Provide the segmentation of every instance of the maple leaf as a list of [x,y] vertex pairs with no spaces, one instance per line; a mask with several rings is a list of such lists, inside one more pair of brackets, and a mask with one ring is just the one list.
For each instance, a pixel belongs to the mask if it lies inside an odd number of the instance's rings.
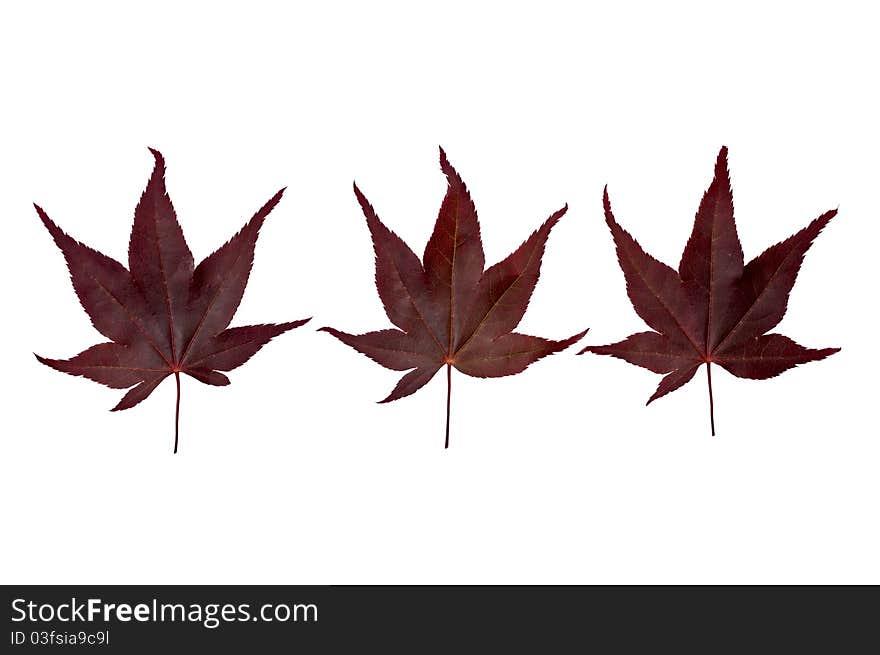
[[111,341],[93,346],[70,359],[60,360],[36,356],[40,362],[62,372],[90,379],[113,388],[131,388],[111,411],[129,409],[147,398],[164,379],[173,373],[177,389],[174,452],[178,450],[181,372],[209,385],[226,386],[230,381],[224,373],[242,365],[271,339],[310,320],[227,328],[242,299],[252,265],[256,241],[265,219],[281,198],[284,188],[274,195],[229,242],[195,266],[165,186],[165,161],[158,151],[150,149],[156,164],[136,210],[129,245],[129,268],[66,235],[37,204],[36,211],[65,258],[76,294],[96,329]]
[[602,346],[590,346],[581,351],[613,356],[665,375],[648,404],[688,383],[702,364],[706,364],[710,406],[711,433],[715,434],[711,365],[716,363],[737,377],[755,379],[771,378],[799,364],[820,360],[836,352],[838,348],[809,349],[778,333],[764,334],[777,325],[785,315],[788,299],[807,249],[837,212],[827,211],[796,234],[770,247],[746,265],[736,229],[726,147],[722,147],[717,158],[713,181],[701,200],[691,235],[684,250],[678,272],[647,254],[630,234],[615,221],[606,187],[603,199],[606,220],[615,241],[618,259],[626,280],[628,295],[638,315],[655,331],[637,333],[620,342]]
[[452,367],[472,377],[500,377],[519,373],[536,360],[563,349],[582,338],[586,330],[560,342],[513,332],[525,313],[539,276],[545,244],[552,229],[567,210],[567,205],[550,216],[524,243],[505,259],[484,271],[485,262],[476,210],[465,185],[440,148],[440,165],[449,185],[422,260],[382,222],[355,183],[354,192],[365,215],[376,255],[376,287],[389,319],[397,328],[354,335],[328,327],[320,328],[390,370],[409,370],[382,403],[408,396],[426,384],[445,365],[447,370],[446,447],[448,449]]

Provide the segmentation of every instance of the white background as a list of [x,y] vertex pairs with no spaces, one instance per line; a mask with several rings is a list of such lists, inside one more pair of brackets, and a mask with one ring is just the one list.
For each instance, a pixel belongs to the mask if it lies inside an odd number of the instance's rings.
[[[2,415],[0,580],[17,583],[879,583],[876,264],[879,164],[876,18],[852,3],[602,3],[362,3],[151,3],[133,9],[126,3],[17,3],[6,6],[0,31],[0,215],[3,225]],[[471,190],[479,212],[488,264],[502,258],[565,201],[571,209],[550,238],[539,284],[521,329],[556,339],[590,327],[585,343],[608,343],[645,328],[629,304],[601,209],[601,188],[608,182],[617,217],[656,257],[676,266],[720,145],[729,145],[738,226],[747,259],[838,205],[841,212],[810,250],[779,331],[811,347],[841,346],[843,352],[762,383],[715,375],[717,438],[709,437],[705,375],[646,409],[659,376],[617,360],[564,351],[518,375],[493,381],[454,376],[451,449],[442,450],[445,383],[441,375],[411,398],[378,406],[399,377],[315,329],[328,324],[352,332],[390,327],[374,289],[370,237],[350,187],[355,178],[386,222],[421,254],[445,189],[436,146],[443,145]],[[66,358],[101,340],[75,299],[62,258],[30,206],[36,200],[72,235],[124,262],[133,210],[153,165],[146,146],[158,147],[168,159],[168,187],[197,260],[214,250],[282,185],[290,188],[264,229],[249,286],[234,324],[316,317],[312,323],[273,341],[219,389],[184,379],[180,454],[172,457],[174,384],[167,380],[142,406],[110,414],[121,393],[37,364],[31,352]]]

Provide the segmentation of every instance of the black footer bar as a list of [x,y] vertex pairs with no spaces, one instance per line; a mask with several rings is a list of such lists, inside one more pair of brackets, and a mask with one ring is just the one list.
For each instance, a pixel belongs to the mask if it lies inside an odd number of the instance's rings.
[[846,644],[877,644],[875,625],[880,598],[876,587],[631,586],[0,586],[7,630],[0,640],[0,652],[116,652],[123,653],[238,652],[244,653],[429,652],[445,647],[452,653],[489,652],[653,652],[657,650],[708,652],[735,647],[743,652],[787,652],[798,643],[807,643],[814,652],[848,652]]

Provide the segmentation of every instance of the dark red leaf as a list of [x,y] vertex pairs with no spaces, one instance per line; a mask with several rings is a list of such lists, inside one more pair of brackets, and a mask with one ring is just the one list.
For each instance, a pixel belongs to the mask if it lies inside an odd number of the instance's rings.
[[648,403],[681,387],[693,377],[700,365],[706,363],[709,388],[711,429],[714,436],[714,414],[712,410],[711,363],[716,363],[740,378],[764,379],[775,376],[799,364],[819,360],[837,352],[838,348],[808,349],[781,335],[765,333],[777,325],[785,313],[788,299],[805,254],[822,229],[836,214],[836,209],[825,213],[797,234],[773,246],[745,266],[735,224],[726,148],[722,148],[717,158],[714,179],[702,199],[696,215],[693,231],[683,253],[678,272],[649,256],[614,219],[606,187],[603,200],[606,220],[616,245],[619,262],[625,276],[628,294],[636,312],[655,332],[639,332],[616,344],[588,347],[581,351],[614,356],[658,373],[667,373]]
[[[40,362],[65,373],[82,376],[114,388],[131,388],[113,410],[127,409],[146,399],[164,378],[172,374],[176,377],[179,410],[180,373],[184,373],[208,385],[225,386],[231,381],[222,373],[242,365],[273,337],[305,323],[308,319],[282,324],[227,328],[242,299],[253,261],[256,242],[263,222],[282,196],[282,189],[229,241],[196,267],[165,188],[165,164],[161,153],[151,149],[156,165],[137,208],[129,245],[129,269],[66,235],[38,205],[34,207],[66,259],[76,293],[96,329],[113,342],[96,345],[65,361],[36,356]],[[176,412],[174,453],[178,446]]]
[[[465,185],[440,149],[440,164],[449,184],[433,231],[421,261],[407,245],[381,222],[371,205],[355,184],[354,191],[366,217],[376,256],[376,287],[389,319],[399,330],[387,329],[356,336],[329,327],[321,328],[388,369],[409,371],[382,402],[388,402],[410,395],[426,384],[443,366],[447,366],[447,390],[451,392],[451,371],[453,367],[468,375],[479,377],[499,377],[518,373],[540,358],[563,349],[580,339],[586,331],[559,342],[511,332],[522,319],[539,276],[544,247],[550,232],[568,207],[558,210],[508,258],[484,271],[485,261],[476,210]],[[447,396],[446,447],[449,443],[449,400]]]

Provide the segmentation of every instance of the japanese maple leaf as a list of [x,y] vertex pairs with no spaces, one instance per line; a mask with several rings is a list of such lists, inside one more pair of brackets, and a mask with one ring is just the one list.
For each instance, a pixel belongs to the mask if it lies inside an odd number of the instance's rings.
[[177,453],[180,400],[180,373],[185,373],[205,384],[223,386],[231,382],[224,373],[242,365],[272,338],[309,320],[228,328],[245,290],[254,257],[254,248],[263,222],[281,198],[283,189],[270,199],[233,238],[196,266],[166,191],[164,158],[158,151],[150,149],[155,159],[154,171],[137,206],[129,246],[129,268],[69,237],[35,204],[37,213],[66,259],[75,292],[96,329],[111,341],[92,346],[71,359],[61,360],[36,356],[39,361],[59,371],[90,379],[113,388],[131,388],[111,411],[128,409],[145,400],[167,376],[174,374],[177,390],[174,452]]
[[525,313],[539,276],[545,244],[550,232],[567,209],[567,205],[555,213],[507,258],[484,271],[485,262],[476,210],[466,187],[440,148],[440,164],[449,184],[433,231],[421,261],[409,247],[380,221],[375,211],[355,184],[354,192],[364,212],[376,255],[376,287],[389,319],[398,328],[353,335],[329,327],[321,328],[390,370],[410,370],[382,402],[389,402],[412,394],[427,383],[445,365],[447,370],[446,448],[449,444],[449,417],[452,367],[472,377],[498,377],[516,374],[540,358],[563,349],[580,339],[586,331],[559,342],[513,332]]
[[605,217],[616,245],[618,259],[626,280],[627,292],[636,312],[654,331],[637,333],[612,345],[586,347],[583,351],[617,357],[655,372],[666,374],[647,404],[687,384],[702,364],[706,363],[712,435],[715,434],[711,366],[714,362],[739,378],[769,379],[799,364],[820,360],[840,350],[836,348],[809,349],[778,333],[765,334],[780,322],[786,311],[788,299],[804,257],[816,237],[836,214],[836,210],[825,212],[798,233],[769,248],[746,265],[736,230],[726,148],[722,148],[717,158],[714,179],[704,195],[696,215],[694,227],[680,261],[678,272],[648,255],[628,232],[621,228],[613,216],[606,186],[604,197]]

